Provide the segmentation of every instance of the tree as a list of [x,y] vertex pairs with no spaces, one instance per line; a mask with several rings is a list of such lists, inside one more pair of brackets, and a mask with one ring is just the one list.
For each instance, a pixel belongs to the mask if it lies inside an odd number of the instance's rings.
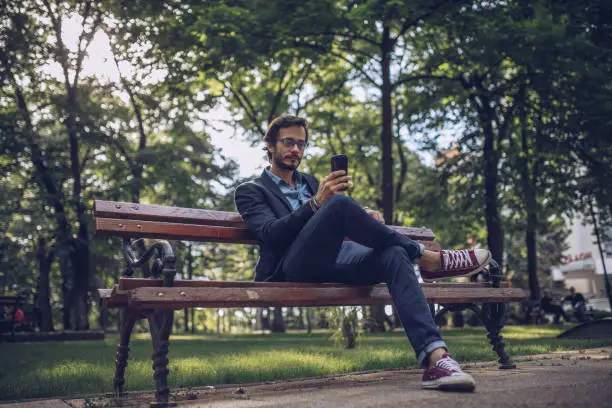
[[[61,297],[63,301],[63,328],[88,328],[91,305],[90,293],[95,284],[110,278],[115,280],[121,263],[120,250],[109,241],[91,240],[89,202],[94,197],[131,201],[147,197],[159,202],[173,201],[175,205],[196,206],[214,205],[219,195],[217,188],[232,178],[236,165],[221,158],[203,131],[194,129],[200,113],[212,106],[211,98],[201,98],[188,87],[176,86],[171,78],[163,72],[163,57],[149,47],[145,56],[132,54],[124,42],[113,42],[117,66],[133,63],[134,72],[145,73],[157,68],[162,79],[147,82],[121,71],[121,84],[85,73],[88,47],[103,27],[120,39],[123,33],[109,29],[118,21],[107,15],[106,5],[95,2],[59,3],[35,0],[8,5],[1,10],[3,47],[0,51],[0,81],[3,87],[0,97],[1,165],[10,171],[2,176],[14,201],[2,206],[2,212],[23,208],[6,229],[12,232],[3,245],[22,240],[38,248],[38,267],[27,267],[26,245],[17,254],[22,275],[29,276],[29,270],[39,270],[39,299],[41,310],[48,309],[48,294],[54,290],[54,259],[58,263],[61,274]],[[65,27],[78,29],[74,47],[66,38]],[[16,223],[27,218],[36,222],[21,224]],[[26,199],[27,194],[35,197],[30,204]],[[60,69],[56,72],[49,68],[53,64]],[[22,178],[24,188],[16,187]],[[95,268],[89,261],[95,256]],[[127,104],[120,98],[127,94]]]

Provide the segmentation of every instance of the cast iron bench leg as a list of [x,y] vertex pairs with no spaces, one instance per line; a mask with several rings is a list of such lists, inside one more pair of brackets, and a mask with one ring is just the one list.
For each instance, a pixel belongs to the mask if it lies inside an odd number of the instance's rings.
[[117,349],[116,356],[116,369],[113,381],[114,394],[118,397],[123,393],[124,381],[124,376],[130,349],[129,344],[131,334],[135,323],[138,317],[133,312],[128,309],[122,309],[120,317],[120,343]]
[[505,347],[503,343],[503,337],[499,334],[504,326],[504,303],[486,303],[480,308],[474,304],[469,304],[465,307],[471,310],[478,316],[485,326],[487,330],[487,336],[494,350],[499,357],[500,369],[515,369],[516,366],[505,351]]
[[169,390],[167,380],[169,372],[167,366],[169,361],[167,357],[169,345],[169,338],[173,322],[174,310],[159,310],[161,311],[150,312],[148,317],[154,352],[152,356],[153,362],[154,378],[156,386],[156,403],[152,403],[150,407],[158,408],[176,406],[176,404],[168,402],[169,396]]
[[517,367],[507,354],[503,342],[503,338],[500,333],[504,325],[504,315],[505,307],[504,303],[488,303],[483,306],[483,311],[487,318],[488,322],[485,322],[487,330],[487,335],[493,348],[499,357],[500,369],[514,369]]

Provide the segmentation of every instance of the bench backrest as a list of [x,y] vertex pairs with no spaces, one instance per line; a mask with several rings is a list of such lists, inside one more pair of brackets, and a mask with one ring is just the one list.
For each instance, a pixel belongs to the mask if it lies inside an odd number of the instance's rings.
[[[159,238],[177,240],[254,244],[258,243],[249,231],[238,213],[135,203],[96,200],[94,203],[95,229],[97,236],[117,236],[139,238]],[[422,243],[429,249],[439,249],[433,233],[429,228],[390,227]]]

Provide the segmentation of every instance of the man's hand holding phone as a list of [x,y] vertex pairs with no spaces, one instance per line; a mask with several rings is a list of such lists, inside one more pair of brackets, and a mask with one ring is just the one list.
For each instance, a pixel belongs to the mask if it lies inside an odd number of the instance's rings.
[[316,200],[322,204],[333,195],[344,194],[346,189],[352,187],[353,183],[350,181],[353,177],[346,175],[346,170],[338,170],[332,172],[320,182],[318,191],[316,195]]

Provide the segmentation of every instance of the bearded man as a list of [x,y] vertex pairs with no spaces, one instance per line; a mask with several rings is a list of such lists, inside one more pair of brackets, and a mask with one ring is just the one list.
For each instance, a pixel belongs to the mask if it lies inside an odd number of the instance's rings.
[[367,285],[383,282],[387,284],[395,306],[420,365],[425,368],[422,381],[423,388],[473,390],[476,385],[471,375],[462,371],[459,365],[451,356],[437,329],[414,269],[417,264],[424,279],[476,274],[491,261],[490,251],[481,249],[444,250],[438,252],[425,250],[423,246],[386,226],[379,212],[362,207],[345,193],[352,185],[351,177],[342,170],[332,172],[319,182],[313,176],[297,171],[308,144],[309,132],[306,120],[297,116],[281,115],[271,122],[264,138],[265,148],[271,165],[265,169],[259,178],[242,184],[235,191],[236,206],[244,221],[259,243],[260,255],[256,268],[256,281],[327,282]]

